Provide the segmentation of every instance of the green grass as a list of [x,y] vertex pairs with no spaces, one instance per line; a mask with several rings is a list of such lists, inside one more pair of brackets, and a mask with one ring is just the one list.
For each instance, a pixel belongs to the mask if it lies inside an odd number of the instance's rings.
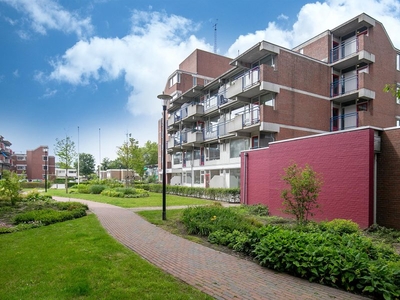
[[[162,206],[162,194],[158,193],[154,193],[150,192],[150,196],[142,198],[127,198],[109,197],[101,195],[91,194],[66,194],[64,190],[49,189],[47,194],[53,196],[57,196],[71,198],[83,199],[98,202],[110,204],[125,208],[146,207],[153,207]],[[201,205],[210,204],[213,200],[206,200],[194,198],[185,197],[167,194],[166,201],[167,206],[174,206],[197,205]]]
[[94,215],[90,215],[82,218],[35,229],[9,234],[0,235],[0,263],[1,267],[0,278],[0,298],[5,299],[150,299],[213,299],[208,296],[166,274],[114,240],[103,229]]

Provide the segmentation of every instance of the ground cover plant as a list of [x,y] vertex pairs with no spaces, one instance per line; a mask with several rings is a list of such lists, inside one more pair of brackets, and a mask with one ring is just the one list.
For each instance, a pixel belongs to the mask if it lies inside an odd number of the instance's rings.
[[0,202],[0,233],[9,233],[27,229],[34,228],[65,221],[86,216],[87,206],[78,202],[59,202],[55,201],[49,196],[40,194],[35,189],[25,195],[20,196],[18,201],[16,201],[12,204],[8,202]]
[[1,267],[0,278],[0,298],[5,299],[150,299],[213,299],[158,269],[110,237],[102,227],[94,214],[86,217],[25,231],[0,235],[0,263]]
[[[268,222],[268,217],[254,218],[248,213],[243,213],[243,209],[209,206],[188,208],[183,211],[181,220],[189,233],[199,234],[207,237],[211,243],[223,245],[238,252],[248,255],[264,266],[281,272],[285,272],[315,282],[340,288],[349,291],[386,299],[396,299],[400,297],[400,256],[389,245],[377,242],[367,236],[366,232],[361,231],[355,223],[348,220],[335,220],[318,224],[312,222],[300,224],[291,222],[283,222],[278,218],[274,218],[278,223]],[[248,212],[252,209],[244,209]]]

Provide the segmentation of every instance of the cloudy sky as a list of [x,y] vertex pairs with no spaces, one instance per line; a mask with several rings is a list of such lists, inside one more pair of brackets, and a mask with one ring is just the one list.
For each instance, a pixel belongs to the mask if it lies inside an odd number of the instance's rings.
[[400,48],[400,0],[333,0],[312,2],[300,0],[217,0],[190,1],[186,0],[20,0],[0,0],[0,134],[12,143],[12,149],[18,153],[34,149],[41,145],[48,145],[53,155],[56,140],[70,136],[79,148],[79,152],[90,153],[98,160],[107,157],[115,160],[117,146],[122,145],[129,133],[143,145],[148,140],[157,141],[157,120],[161,118],[162,106],[156,96],[162,92],[168,76],[177,68],[179,63],[197,48],[213,52],[216,25],[216,47],[219,54],[233,58],[261,40],[265,40],[288,48],[292,48],[327,29],[331,29],[363,12],[383,23],[395,47]]

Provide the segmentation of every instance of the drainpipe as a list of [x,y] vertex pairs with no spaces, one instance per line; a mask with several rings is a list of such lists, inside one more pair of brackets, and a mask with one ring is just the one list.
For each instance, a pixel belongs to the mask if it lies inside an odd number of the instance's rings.
[[244,181],[243,200],[244,204],[246,205],[248,204],[247,193],[248,195],[247,188],[248,182],[247,184],[248,178],[248,152],[245,152],[244,155]]
[[373,224],[376,224],[377,220],[377,154],[375,154],[374,157],[374,179],[373,203]]

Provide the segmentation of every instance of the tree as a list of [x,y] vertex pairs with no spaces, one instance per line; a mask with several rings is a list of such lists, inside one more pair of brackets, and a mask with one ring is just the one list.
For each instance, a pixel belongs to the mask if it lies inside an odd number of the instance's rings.
[[111,161],[108,157],[104,158],[101,164],[101,168],[102,170],[117,169],[122,169],[120,168],[126,169],[126,166],[119,160],[121,159],[112,160]]
[[[95,173],[95,159],[93,155],[91,154],[84,153],[80,153],[79,156],[79,174],[87,177],[88,176],[94,173]],[[76,161],[74,165],[77,170],[78,168],[78,162]]]
[[66,193],[68,193],[68,169],[70,169],[71,168],[76,157],[75,147],[75,143],[71,140],[71,138],[67,136],[66,138],[61,140],[57,139],[56,140],[55,151],[55,155],[59,157],[60,160],[59,164],[60,168],[65,169],[66,171],[65,181],[65,185]]
[[15,203],[20,197],[19,193],[21,189],[20,183],[19,180],[20,179],[16,173],[11,172],[8,170],[4,170],[2,174],[2,178],[0,181],[0,199],[3,200],[10,200],[12,205],[15,205]]
[[320,207],[317,200],[322,184],[322,180],[320,175],[313,171],[311,167],[307,164],[303,169],[294,163],[285,169],[285,174],[282,178],[290,187],[290,189],[284,189],[281,194],[283,200],[284,212],[295,216],[298,224],[303,224],[307,222],[309,216],[313,216],[314,214],[313,210]]
[[139,147],[138,142],[133,138],[129,138],[129,140],[122,145],[123,146],[118,147],[117,156],[118,154],[118,159],[122,164],[126,166],[128,170],[131,169],[141,177],[143,177],[144,173],[144,167],[145,165],[143,155],[143,150]]
[[143,149],[143,156],[145,165],[156,165],[158,162],[158,144],[155,142],[147,141],[142,149]]
[[384,91],[387,92],[391,92],[394,97],[395,95],[395,97],[400,99],[400,89],[397,84],[386,84],[384,88]]

